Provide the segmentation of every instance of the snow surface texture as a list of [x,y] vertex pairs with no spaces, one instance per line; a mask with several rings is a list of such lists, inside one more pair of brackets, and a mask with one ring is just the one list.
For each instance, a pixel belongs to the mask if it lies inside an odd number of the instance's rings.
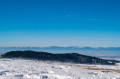
[[93,66],[94,68],[94,66],[98,68],[104,68],[115,69],[120,70],[120,66],[119,64],[115,66],[98,65],[94,65],[80,64],[61,63],[59,62],[42,61],[32,60],[16,59],[15,59],[0,59],[0,79],[120,79],[120,73],[116,72],[106,72],[108,73],[101,71],[103,70],[88,70],[83,68],[90,66],[89,67]]

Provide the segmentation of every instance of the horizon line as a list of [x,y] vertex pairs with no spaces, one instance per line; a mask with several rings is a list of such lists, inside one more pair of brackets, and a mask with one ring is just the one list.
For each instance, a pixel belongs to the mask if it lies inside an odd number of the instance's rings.
[[49,47],[76,47],[83,48],[88,47],[92,48],[120,48],[120,46],[114,47],[116,46],[111,47],[113,46],[107,47],[103,46],[103,47],[102,46],[98,47],[86,46],[0,46],[1,47],[5,48],[10,47],[17,47],[15,48],[24,47],[31,47],[29,48],[36,47],[42,48]]

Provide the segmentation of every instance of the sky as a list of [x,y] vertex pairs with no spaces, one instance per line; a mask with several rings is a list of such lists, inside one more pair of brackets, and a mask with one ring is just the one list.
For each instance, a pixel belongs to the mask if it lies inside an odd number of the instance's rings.
[[92,47],[120,47],[120,0],[0,0],[0,47],[24,46],[24,47],[28,46],[33,47],[56,46],[79,46],[83,47],[87,46]]

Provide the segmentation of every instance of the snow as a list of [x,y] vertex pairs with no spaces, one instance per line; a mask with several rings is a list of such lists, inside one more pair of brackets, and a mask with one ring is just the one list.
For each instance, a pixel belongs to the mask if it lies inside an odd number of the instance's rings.
[[111,69],[115,69],[120,70],[120,64],[115,65],[115,66],[100,65],[96,65],[80,64],[63,63],[59,62],[43,61],[32,60],[16,59],[0,59],[0,79],[120,79],[120,73],[118,72],[106,72],[108,73],[101,71],[103,70],[89,70],[84,68],[89,67],[102,68]]

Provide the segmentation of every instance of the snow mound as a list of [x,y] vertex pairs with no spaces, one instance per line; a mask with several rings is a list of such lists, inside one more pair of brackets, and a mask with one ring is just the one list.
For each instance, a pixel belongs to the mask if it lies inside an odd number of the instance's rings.
[[101,71],[103,70],[89,70],[84,68],[88,67],[105,68],[109,68],[116,69],[120,70],[120,65],[113,66],[105,65],[95,65],[79,64],[63,63],[57,62],[43,61],[31,60],[15,59],[0,59],[0,79],[120,79],[120,73],[116,72],[106,72],[108,73]]

